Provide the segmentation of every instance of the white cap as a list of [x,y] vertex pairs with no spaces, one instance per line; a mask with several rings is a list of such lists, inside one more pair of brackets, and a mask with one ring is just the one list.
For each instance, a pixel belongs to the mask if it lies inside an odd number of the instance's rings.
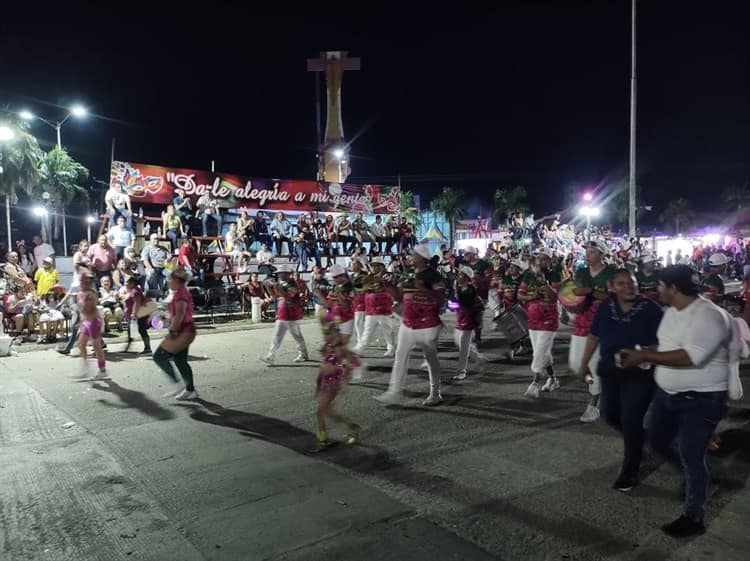
[[363,255],[359,255],[353,260],[358,261],[362,264],[362,266],[366,267],[368,263],[367,258],[367,257]]
[[464,248],[464,254],[472,253],[478,255],[479,252],[478,252],[477,248],[476,248],[472,246],[466,246],[468,247]]
[[516,266],[522,270],[525,270],[527,267],[526,263],[522,261],[519,259],[514,259],[510,261],[510,265],[512,265]]
[[595,249],[599,251],[604,255],[609,255],[609,249],[605,241],[597,238],[593,238],[585,243],[583,247],[591,248]]
[[425,259],[429,261],[432,257],[432,253],[427,245],[423,244],[414,245],[413,252]]
[[327,273],[330,278],[334,278],[343,274],[347,273],[346,269],[342,266],[338,264],[333,264],[329,269]]
[[650,253],[642,256],[641,261],[642,264],[646,264],[655,262],[659,261],[656,255]]
[[54,264],[54,262],[52,258],[51,257],[47,257],[43,259],[44,264],[45,263]]
[[459,267],[459,272],[465,274],[468,278],[472,279],[474,275],[474,272],[472,268],[468,266],[464,265],[463,265]]
[[714,253],[709,257],[708,264],[713,267],[714,266],[719,266],[726,265],[730,260],[728,256],[723,253]]
[[377,264],[385,266],[386,265],[385,262],[382,257],[375,257],[371,259],[370,264],[372,265]]
[[554,256],[553,250],[551,248],[545,247],[544,246],[539,248],[534,252],[537,255],[544,255],[550,258],[553,258]]

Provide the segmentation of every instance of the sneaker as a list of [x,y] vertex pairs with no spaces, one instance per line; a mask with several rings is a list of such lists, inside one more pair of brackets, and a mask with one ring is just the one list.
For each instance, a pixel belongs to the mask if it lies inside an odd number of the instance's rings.
[[580,422],[587,423],[595,422],[600,416],[599,408],[591,404],[588,404],[583,414],[580,418]]
[[107,370],[100,370],[97,374],[93,376],[92,380],[95,381],[107,380],[111,379],[108,375],[106,371]]
[[145,349],[144,349],[139,353],[137,354],[141,355],[150,355],[152,354],[152,350],[149,348]]
[[427,361],[425,360],[420,364],[419,368],[424,371],[429,371],[429,365]]
[[391,358],[395,356],[395,352],[394,349],[389,349],[382,355],[384,359],[385,358]]
[[69,349],[63,348],[54,349],[57,350],[55,351],[63,355],[69,355],[71,351]]
[[310,359],[305,355],[301,354],[299,354],[294,360],[293,362],[297,363],[301,363],[306,362]]
[[361,432],[361,427],[355,423],[351,423],[348,428],[348,431],[346,439],[346,443],[350,445],[354,444],[358,441],[360,432]]
[[466,379],[467,375],[467,372],[465,371],[461,371],[456,375],[452,377],[452,380],[459,381]]
[[442,403],[444,399],[440,393],[434,394],[431,393],[428,398],[423,401],[422,406],[434,406]]
[[268,354],[269,355],[263,355],[259,356],[259,360],[269,365],[273,365],[274,363],[274,358],[272,355]]
[[197,398],[198,394],[196,390],[190,391],[185,389],[181,392],[174,398],[179,401],[192,400]]
[[663,532],[672,537],[678,538],[687,537],[695,535],[699,535],[705,533],[705,527],[703,521],[695,521],[684,515],[683,515],[674,521],[661,527]]
[[617,480],[613,483],[612,488],[623,492],[627,492],[629,491],[638,484],[637,478],[627,476],[623,475],[620,475]]
[[551,392],[559,388],[560,386],[559,380],[555,377],[548,377],[545,383],[540,390],[543,392]]
[[315,446],[309,449],[308,452],[313,453],[318,453],[326,450],[333,446],[332,442],[328,440],[322,441],[317,441]]
[[404,399],[403,395],[399,392],[386,391],[382,394],[373,397],[376,400],[387,405],[398,405],[403,403]]
[[532,382],[528,387],[524,394],[524,398],[525,397],[536,399],[540,398],[540,385],[536,382]]

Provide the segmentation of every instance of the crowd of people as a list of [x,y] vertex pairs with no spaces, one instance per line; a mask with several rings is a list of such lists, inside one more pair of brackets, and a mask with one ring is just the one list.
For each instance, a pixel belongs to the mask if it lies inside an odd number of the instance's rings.
[[[475,247],[433,249],[415,241],[407,228],[398,234],[402,220],[376,218],[372,225],[362,226],[363,218],[298,217],[296,237],[284,215],[277,212],[266,234],[263,210],[251,219],[245,212],[228,228],[225,251],[242,257],[256,241],[263,244],[255,256],[259,269],[240,285],[243,297],[259,301],[263,315],[276,322],[268,351],[258,358],[273,366],[288,331],[297,349],[296,363],[312,359],[300,326],[308,303],[313,304],[322,326],[324,344],[317,377],[318,404],[315,453],[329,449],[328,420],[343,424],[349,444],[358,441],[360,426],[334,410],[335,398],[347,384],[362,380],[367,371],[364,357],[378,331],[393,362],[388,389],[376,398],[385,405],[401,405],[410,352],[420,350],[430,383],[423,406],[442,404],[441,384],[449,377],[456,384],[472,375],[471,360],[481,360],[482,330],[486,318],[496,330],[505,331],[512,358],[526,346],[531,353],[529,385],[523,395],[534,400],[561,387],[551,348],[562,322],[572,327],[568,366],[587,385],[590,396],[579,421],[590,424],[601,416],[623,434],[624,458],[613,488],[626,492],[638,484],[639,468],[645,442],[674,462],[683,472],[686,488],[684,513],[662,530],[677,537],[701,533],[709,482],[705,456],[709,447],[720,445],[714,431],[727,410],[727,396],[737,397],[737,366],[750,330],[726,311],[739,297],[726,294],[724,279],[735,274],[750,275],[747,247],[697,247],[691,256],[674,256],[678,264],[662,264],[646,241],[577,233],[566,226],[526,224],[507,241],[489,243],[484,255]],[[151,354],[148,319],[155,310],[148,291],[169,292],[169,334],[154,354],[154,361],[174,381],[183,380],[179,400],[198,397],[186,352],[195,338],[194,305],[187,284],[202,279],[196,253],[187,234],[192,219],[212,217],[221,231],[222,216],[208,195],[196,204],[201,214],[193,215],[180,192],[164,214],[164,230],[172,251],[163,246],[162,232],[153,233],[137,259],[134,249],[135,237],[127,234],[131,208],[112,196],[111,227],[90,247],[82,240],[74,257],[76,273],[67,297],[74,295],[72,331],[63,354],[77,344],[86,366],[87,344],[93,345],[99,369],[93,380],[107,379],[103,333],[111,319],[120,330],[123,324],[137,328],[145,346],[141,353]],[[11,284],[7,306],[55,292],[54,260],[41,249],[39,267],[31,280],[17,252],[10,253],[4,271]],[[454,338],[459,354],[456,370],[446,373],[437,352],[446,314],[455,312]],[[299,256],[298,263],[273,263],[284,245]],[[301,276],[307,259],[317,261],[309,281]],[[349,254],[340,264],[331,247],[341,243],[339,256]],[[324,269],[317,252],[324,249],[328,260]],[[50,310],[58,310],[61,303],[51,298]],[[14,322],[26,314],[10,314]],[[653,413],[643,428],[647,410]]]

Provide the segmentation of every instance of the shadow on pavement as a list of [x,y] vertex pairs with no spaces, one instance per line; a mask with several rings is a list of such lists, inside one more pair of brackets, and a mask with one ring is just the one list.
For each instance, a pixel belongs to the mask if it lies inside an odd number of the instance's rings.
[[95,383],[92,387],[93,389],[114,394],[122,401],[122,404],[116,404],[103,400],[99,400],[100,403],[108,407],[112,407],[121,409],[130,408],[135,408],[146,415],[159,420],[168,420],[173,419],[177,416],[173,412],[163,407],[158,403],[154,401],[142,392],[128,389],[121,386],[111,379],[107,381]]

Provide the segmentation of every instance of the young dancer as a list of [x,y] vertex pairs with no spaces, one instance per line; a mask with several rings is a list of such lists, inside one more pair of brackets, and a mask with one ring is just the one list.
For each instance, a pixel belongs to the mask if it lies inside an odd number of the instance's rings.
[[103,321],[98,311],[98,297],[93,285],[94,273],[87,269],[81,269],[80,287],[77,296],[78,310],[81,318],[79,328],[78,344],[82,360],[82,373],[88,376],[88,365],[86,349],[89,339],[95,351],[97,362],[98,372],[92,379],[96,381],[110,379],[107,374],[104,350],[102,346],[102,338]]

